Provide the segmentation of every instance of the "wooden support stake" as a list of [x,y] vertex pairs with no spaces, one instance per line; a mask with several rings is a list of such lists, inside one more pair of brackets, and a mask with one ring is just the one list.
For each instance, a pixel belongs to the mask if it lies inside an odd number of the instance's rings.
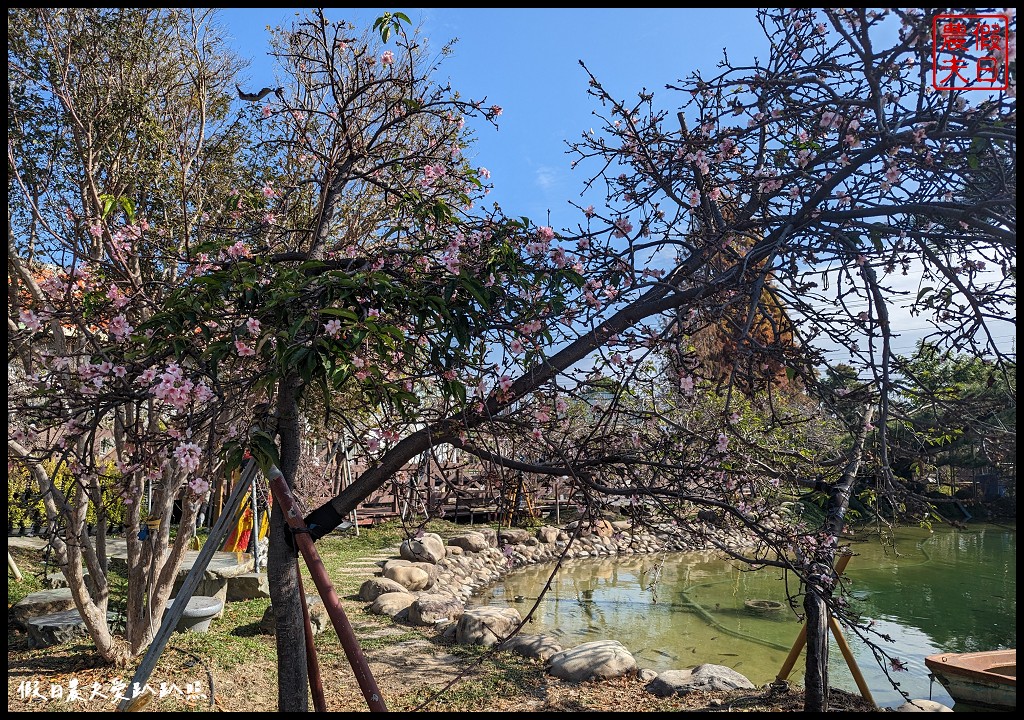
[[326,705],[321,674],[312,630],[309,610],[301,574],[298,570],[298,557],[295,561],[303,614],[306,646],[307,670],[308,678],[314,703],[314,707],[317,712],[326,712]]
[[370,711],[386,712],[387,708],[351,625],[330,580],[322,561],[310,536],[302,515],[295,503],[284,476],[278,468],[271,466],[268,475],[275,501],[279,502],[288,526],[292,529],[295,542],[304,559],[342,645]]
[[[850,647],[842,633],[839,624],[829,612],[828,618],[829,626],[843,656],[851,672],[863,698],[875,706],[874,701],[866,682],[853,655]],[[807,624],[805,621],[776,679],[778,681],[785,681],[792,671],[798,658],[806,645]],[[851,555],[841,555],[835,566],[836,575],[843,574],[850,560]]]
[[14,577],[15,581],[22,581],[23,577],[10,551],[8,551],[8,567]]

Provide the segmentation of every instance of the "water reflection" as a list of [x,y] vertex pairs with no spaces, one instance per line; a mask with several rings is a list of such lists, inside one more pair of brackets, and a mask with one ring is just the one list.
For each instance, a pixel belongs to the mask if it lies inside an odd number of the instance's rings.
[[[759,685],[775,679],[801,627],[796,610],[788,606],[787,596],[798,591],[794,579],[775,569],[753,571],[708,554],[693,553],[682,555],[650,555],[568,561],[537,608],[528,632],[552,634],[565,648],[598,638],[615,638],[628,647],[642,667],[664,670],[709,663],[732,667]],[[930,683],[922,658],[939,651],[956,652],[1016,646],[1015,529],[992,526],[971,526],[968,531],[905,529],[898,531],[894,548],[874,540],[858,542],[847,573],[855,610],[873,622],[873,629],[896,640],[886,648],[906,665],[906,671],[891,673],[912,698],[930,698],[951,705],[952,701],[938,682]],[[550,564],[518,570],[472,603],[505,605],[522,596],[516,607],[524,614],[534,605],[550,574]],[[877,704],[891,707],[902,703],[862,640],[846,635]],[[830,650],[831,685],[854,692],[858,691],[835,642]],[[802,658],[790,679],[802,684]]]

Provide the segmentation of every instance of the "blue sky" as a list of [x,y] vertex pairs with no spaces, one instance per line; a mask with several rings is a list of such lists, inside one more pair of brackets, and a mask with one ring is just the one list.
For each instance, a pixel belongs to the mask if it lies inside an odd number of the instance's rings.
[[[352,21],[359,29],[371,27],[374,20],[386,11],[403,11],[415,25],[420,25],[434,52],[456,37],[455,53],[442,61],[439,80],[448,80],[463,96],[503,107],[498,130],[483,122],[476,124],[477,141],[466,155],[491,171],[494,188],[488,199],[499,203],[508,216],[525,216],[559,230],[579,222],[581,214],[567,203],[579,199],[588,166],[572,171],[565,141],[577,140],[583,132],[598,124],[591,114],[600,107],[587,95],[588,77],[578,62],[582,59],[615,98],[631,101],[641,89],[654,92],[662,107],[675,111],[682,101],[678,92],[665,90],[665,85],[686,78],[694,69],[712,77],[726,48],[733,63],[742,66],[767,57],[768,44],[752,8],[637,9],[407,8],[403,7],[327,9],[328,19]],[[242,75],[251,90],[273,85],[273,65],[269,58],[266,25],[289,25],[297,16],[294,8],[224,8],[218,12],[234,47],[253,64]],[[927,328],[921,318],[912,318],[905,309],[892,309],[892,325],[904,331],[895,344],[897,352],[910,352]],[[896,279],[915,293],[918,277]],[[848,349],[828,347],[833,357],[849,356]],[[1011,332],[999,328],[1000,340],[1011,342]],[[601,197],[591,197],[585,204],[600,204]]]
[[[665,85],[686,77],[695,68],[711,75],[726,46],[735,60],[752,60],[754,52],[766,53],[767,44],[752,9],[626,9],[406,8],[328,9],[329,20],[349,20],[361,28],[368,27],[385,11],[403,11],[415,25],[420,24],[434,51],[453,38],[459,38],[453,55],[444,60],[439,73],[465,96],[503,107],[497,131],[482,122],[477,127],[477,144],[466,154],[491,171],[494,188],[488,200],[497,201],[510,216],[525,215],[556,228],[579,220],[579,212],[566,205],[582,190],[583,171],[571,172],[565,143],[596,124],[590,113],[599,107],[587,95],[588,77],[578,62],[582,59],[614,96],[629,100],[643,87],[665,97],[666,107],[677,108],[677,93],[663,90]],[[252,88],[272,85],[272,64],[267,56],[266,25],[288,24],[295,19],[296,8],[224,8],[219,13],[239,53],[254,62],[247,72]]]

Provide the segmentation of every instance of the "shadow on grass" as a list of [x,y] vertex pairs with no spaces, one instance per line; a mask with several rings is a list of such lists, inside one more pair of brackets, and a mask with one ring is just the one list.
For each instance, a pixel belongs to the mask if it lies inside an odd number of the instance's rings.
[[231,630],[228,634],[239,637],[252,637],[264,635],[260,628],[260,622],[254,622],[238,626]]

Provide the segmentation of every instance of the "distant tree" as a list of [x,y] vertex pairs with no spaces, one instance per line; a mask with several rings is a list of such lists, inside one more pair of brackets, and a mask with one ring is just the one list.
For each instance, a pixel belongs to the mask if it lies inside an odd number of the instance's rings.
[[[53,559],[67,578],[77,606],[101,657],[121,665],[149,646],[191,536],[191,526],[216,468],[211,448],[218,446],[218,434],[192,433],[187,411],[217,394],[216,385],[190,382],[167,351],[155,370],[133,354],[130,338],[158,309],[193,260],[196,230],[205,214],[225,201],[239,172],[244,137],[228,115],[230,82],[241,62],[228,51],[208,12],[183,10],[14,8],[9,11],[8,216],[9,459],[34,480],[31,498],[44,504]],[[124,632],[115,632],[106,618],[112,590],[107,575],[107,525],[123,519],[127,527],[128,581]],[[181,500],[183,533],[170,537],[174,502]],[[139,535],[148,517],[157,524],[144,542]],[[231,422],[229,408],[220,410],[222,423]]]
[[968,354],[944,351],[929,343],[920,343],[912,356],[900,359],[896,365],[898,387],[906,387],[905,393],[897,395],[892,415],[893,465],[923,474],[924,466],[975,467],[995,467],[1015,462],[1015,373],[1004,373],[993,361]]

